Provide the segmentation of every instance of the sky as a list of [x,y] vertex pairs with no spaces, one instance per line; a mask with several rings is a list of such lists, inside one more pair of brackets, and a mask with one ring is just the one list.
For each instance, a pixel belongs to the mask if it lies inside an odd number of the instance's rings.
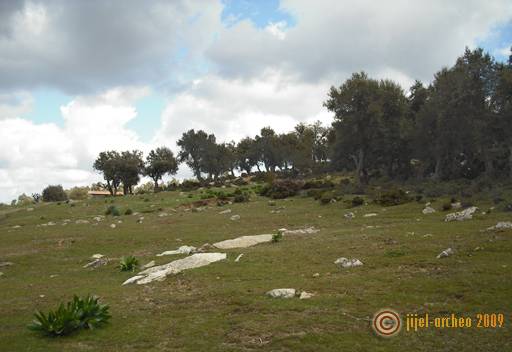
[[[271,126],[278,132],[290,131],[296,123],[320,120],[328,126],[334,117],[322,106],[330,86],[338,86],[354,72],[364,70],[372,77],[394,79],[407,91],[416,78],[427,83],[431,81],[435,72],[454,63],[465,47],[482,47],[500,61],[507,60],[512,44],[512,0],[390,0],[382,1],[360,0],[221,0],[174,1],[158,0],[97,0],[79,1],[57,0],[0,0],[0,202],[9,202],[22,193],[40,192],[47,184],[62,184],[65,188],[88,185],[101,180],[101,176],[92,170],[92,163],[100,151],[138,149],[146,152],[163,144],[177,153],[176,142],[182,133],[192,128],[214,133],[219,141],[229,141],[256,135],[263,126]],[[191,177],[190,171],[182,165],[177,178]]]

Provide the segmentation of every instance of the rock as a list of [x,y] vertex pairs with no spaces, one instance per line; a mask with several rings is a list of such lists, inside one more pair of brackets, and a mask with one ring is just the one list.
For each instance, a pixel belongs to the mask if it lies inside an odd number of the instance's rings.
[[124,222],[122,220],[118,220],[117,223],[120,224]]
[[349,213],[345,213],[344,216],[344,217],[348,219],[352,219],[355,218],[355,214],[352,212],[347,212]]
[[100,254],[95,254],[91,256],[91,259],[99,259],[104,257],[104,255]]
[[296,290],[292,288],[282,288],[280,289],[274,289],[270,291],[269,291],[265,294],[273,298],[294,298],[296,293]]
[[225,253],[197,253],[182,259],[176,260],[166,264],[152,267],[140,272],[135,276],[125,281],[123,285],[129,284],[130,283],[145,284],[155,281],[160,281],[165,280],[166,276],[179,273],[181,271],[205,266],[218,261],[223,260],[227,257]]
[[1,277],[5,274],[3,272],[0,272],[0,277]]
[[145,217],[139,217],[139,219],[137,219],[137,223],[139,223],[139,224],[143,222],[144,218]]
[[34,208],[30,208],[32,207],[28,208],[25,210],[28,212],[34,211]]
[[[307,234],[314,234],[320,231],[320,230],[313,227],[309,227],[307,228],[302,229],[290,230],[284,229],[283,233],[285,235]],[[283,229],[278,230],[280,231],[283,230]]]
[[94,219],[92,220],[96,220],[94,221],[99,222],[103,220],[103,217],[101,216],[96,216],[92,218]]
[[108,258],[104,257],[93,260],[94,261],[90,262],[83,266],[83,268],[96,268],[100,266],[106,265],[108,262]]
[[447,248],[447,249],[441,252],[437,257],[437,259],[438,259],[450,256],[455,253],[454,252],[452,249],[453,248]]
[[155,266],[156,264],[154,260],[151,261],[141,267],[144,269],[145,269]]
[[206,243],[204,244],[195,251],[199,253],[210,251],[209,250],[217,249],[214,246],[209,243]]
[[229,220],[236,221],[240,219],[240,215],[233,215],[229,218],[231,219]]
[[161,253],[156,255],[157,256],[173,255],[180,254],[187,254],[187,255],[196,251],[196,247],[190,246],[185,246],[187,245],[183,246],[180,246],[177,250],[165,251]]
[[57,223],[51,221],[46,224],[48,226],[55,226],[56,224]]
[[444,221],[446,222],[455,221],[462,221],[472,219],[473,215],[478,209],[478,208],[473,206],[462,211],[454,213],[447,214]]
[[366,213],[368,214],[364,214],[363,217],[373,217],[378,215],[375,213]]
[[269,234],[265,234],[261,235],[247,236],[242,236],[237,238],[214,243],[213,246],[220,249],[246,248],[262,243],[271,242],[273,235]]
[[320,274],[318,273],[316,273],[312,275],[314,276],[312,277],[316,278],[320,276]]
[[453,202],[455,203],[451,203],[451,209],[457,210],[455,209],[461,209],[462,207],[462,206],[461,202]]
[[86,220],[78,219],[80,220],[76,220],[75,223],[76,224],[89,224],[89,222],[90,221]]
[[239,262],[241,258],[242,258],[244,254],[243,253],[239,255],[238,255],[236,259],[235,258],[235,262]]
[[161,213],[157,216],[161,217],[165,217],[169,216],[169,214],[165,212]]
[[110,228],[115,229],[116,228],[116,224],[112,224],[111,223]]
[[19,225],[16,225],[12,226],[13,229],[17,229],[22,227]]
[[275,206],[276,204],[276,202],[271,200],[269,202],[268,200],[268,205],[271,206]]
[[11,262],[0,262],[0,267],[6,267],[11,266],[14,264]]
[[232,211],[231,209],[228,209],[224,210],[218,213],[222,215],[223,214],[228,214],[232,212]]
[[313,293],[309,293],[305,291],[302,291],[300,294],[299,299],[303,300],[304,299],[309,299],[313,297],[314,295]]
[[498,231],[503,230],[512,229],[512,222],[499,222],[494,226],[490,227],[486,230],[491,230],[489,231],[496,230]]
[[361,266],[364,264],[359,260],[354,258],[355,259],[348,259],[343,257],[339,257],[334,263],[335,264],[342,267],[343,268],[347,268]]
[[202,207],[198,207],[190,209],[193,211],[191,212],[200,212],[204,211],[204,208]]
[[422,213],[426,215],[427,214],[431,214],[436,212],[437,211],[433,208],[429,206],[425,207],[422,211]]

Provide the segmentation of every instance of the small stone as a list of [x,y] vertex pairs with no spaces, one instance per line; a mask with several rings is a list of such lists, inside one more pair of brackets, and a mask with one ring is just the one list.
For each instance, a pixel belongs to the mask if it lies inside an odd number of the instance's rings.
[[364,264],[359,260],[354,258],[355,259],[348,259],[344,257],[340,257],[342,258],[339,258],[333,263],[340,266],[343,268],[347,268],[361,266]]
[[321,275],[318,273],[317,273],[313,274],[314,279],[315,278],[317,278]]
[[344,216],[344,217],[348,219],[352,219],[355,218],[355,214],[352,212],[347,212],[349,213],[345,213]]
[[228,214],[232,212],[232,211],[231,209],[228,209],[224,210],[218,213],[222,215],[223,214]]
[[148,263],[142,266],[143,269],[145,269],[155,266],[156,264],[154,260],[153,260]]
[[422,211],[422,213],[426,215],[429,214],[435,213],[436,211],[435,209],[429,206],[425,207]]
[[232,215],[230,218],[231,221],[235,221],[240,220],[240,215]]
[[280,289],[274,289],[270,291],[269,291],[265,294],[273,298],[291,298],[295,297],[296,291],[295,289],[291,288],[284,288]]
[[239,255],[238,255],[236,259],[235,258],[235,262],[239,262],[241,258],[242,258],[244,254],[243,253]]
[[95,254],[91,256],[91,259],[99,259],[104,257],[104,255],[100,254]]
[[379,214],[373,213],[366,213],[368,214],[364,214],[363,217],[374,217],[378,215]]
[[116,228],[116,224],[112,224],[111,223],[110,228],[115,229]]
[[499,222],[494,226],[490,227],[486,230],[496,230],[500,231],[503,230],[512,229],[512,222]]
[[452,248],[447,248],[447,249],[441,252],[437,257],[437,259],[445,258],[446,257],[450,256],[454,254],[454,252]]
[[46,296],[42,294],[38,296],[41,298],[44,298]]
[[14,264],[11,262],[0,262],[0,267],[4,267],[11,266]]
[[304,299],[309,299],[313,297],[314,295],[313,293],[309,293],[305,291],[302,291],[300,294],[299,299],[303,300]]

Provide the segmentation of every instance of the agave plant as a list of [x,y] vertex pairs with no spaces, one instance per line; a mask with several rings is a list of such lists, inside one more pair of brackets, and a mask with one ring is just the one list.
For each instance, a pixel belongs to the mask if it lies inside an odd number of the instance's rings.
[[107,322],[110,317],[108,310],[108,305],[103,305],[99,303],[97,297],[88,295],[84,300],[75,295],[72,301],[64,305],[62,302],[55,311],[49,311],[47,315],[39,311],[34,314],[35,318],[32,323],[27,327],[31,330],[41,332],[50,336],[61,336],[70,334],[74,331],[82,328],[89,329],[95,328]]
[[133,256],[129,255],[131,256],[126,256],[122,257],[120,263],[120,267],[121,271],[135,271],[135,270],[138,265],[139,264],[137,259]]

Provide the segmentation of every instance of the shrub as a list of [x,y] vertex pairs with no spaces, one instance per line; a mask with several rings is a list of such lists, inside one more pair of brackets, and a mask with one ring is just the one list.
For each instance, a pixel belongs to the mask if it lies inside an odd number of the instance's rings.
[[280,180],[276,180],[272,183],[270,187],[265,189],[264,195],[270,197],[274,199],[283,199],[288,197],[295,196],[300,189],[304,186],[302,181],[293,180],[289,179],[282,179]]
[[405,252],[401,250],[388,250],[385,254],[386,257],[400,257],[405,255]]
[[121,215],[120,210],[114,205],[110,205],[105,212],[105,215],[119,216]]
[[282,231],[277,231],[277,233],[275,234],[273,234],[272,238],[272,242],[275,243],[279,242],[283,239],[283,235]]
[[311,179],[313,180],[309,180],[304,183],[303,189],[312,189],[319,188],[323,189],[328,188],[334,188],[335,184],[330,180],[320,179]]
[[135,257],[130,255],[131,256],[126,256],[121,258],[120,265],[120,270],[123,271],[135,271],[138,265],[138,261]]
[[443,203],[442,208],[443,211],[447,211],[451,209],[451,203],[449,202],[445,202],[447,203]]
[[31,330],[40,332],[50,336],[61,336],[69,334],[78,329],[94,329],[108,322],[111,317],[108,312],[110,306],[99,304],[97,297],[89,295],[83,299],[75,295],[72,301],[65,305],[61,303],[57,310],[53,311],[50,310],[47,315],[39,311],[34,314],[35,318],[32,323],[27,327]]
[[127,209],[126,210],[124,214],[127,215],[131,215],[133,214],[133,210],[129,208]]
[[201,187],[201,186],[200,182],[193,180],[185,180],[180,184],[179,189],[182,191],[186,192],[196,190]]
[[67,195],[61,185],[49,185],[43,190],[42,195],[43,201],[48,202],[54,202],[63,201],[67,200]]
[[248,190],[236,189],[234,193],[234,202],[237,203],[248,202],[250,199],[250,193]]
[[28,196],[24,193],[18,197],[18,198],[16,205],[20,206],[24,206],[33,204],[35,202],[34,198]]
[[411,197],[402,189],[393,189],[386,192],[381,193],[375,200],[376,203],[385,206],[392,206],[406,203],[411,201]]
[[70,189],[68,195],[69,193],[69,198],[73,200],[83,200],[87,199],[88,195],[88,188],[86,187],[75,187],[71,189]]
[[364,199],[361,197],[355,196],[351,201],[352,208],[353,207],[355,207],[360,206],[364,204]]

